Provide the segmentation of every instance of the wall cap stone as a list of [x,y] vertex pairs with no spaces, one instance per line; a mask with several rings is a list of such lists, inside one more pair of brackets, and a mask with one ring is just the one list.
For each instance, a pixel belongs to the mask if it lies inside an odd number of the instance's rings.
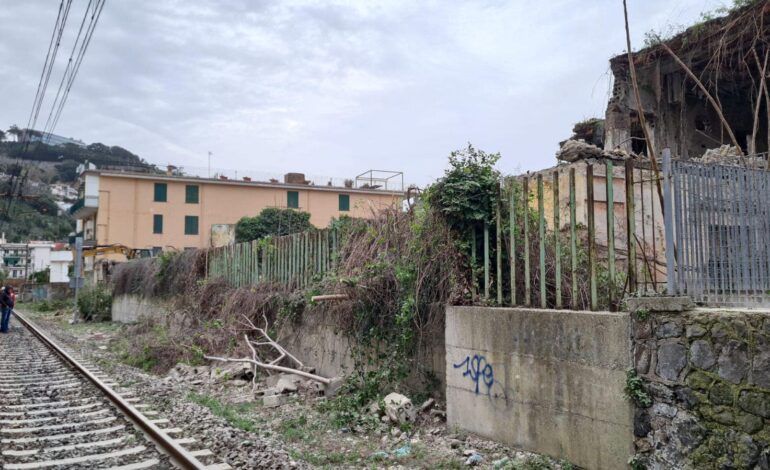
[[625,300],[626,307],[629,312],[645,311],[652,312],[684,312],[692,309],[696,306],[688,296],[656,296],[654,297],[627,297]]

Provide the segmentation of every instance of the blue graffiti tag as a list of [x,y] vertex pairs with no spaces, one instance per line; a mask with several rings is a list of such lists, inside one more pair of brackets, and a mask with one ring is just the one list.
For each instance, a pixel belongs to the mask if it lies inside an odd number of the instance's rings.
[[472,357],[468,356],[461,362],[453,365],[455,369],[466,367],[462,377],[469,377],[475,384],[475,392],[478,396],[481,381],[486,387],[486,394],[489,395],[491,391],[491,388],[495,381],[494,376],[493,367],[486,360],[485,356],[475,355]]

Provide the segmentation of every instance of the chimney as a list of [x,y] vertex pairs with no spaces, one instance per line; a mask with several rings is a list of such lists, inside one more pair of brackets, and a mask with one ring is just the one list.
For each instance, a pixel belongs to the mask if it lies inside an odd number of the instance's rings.
[[289,184],[307,184],[304,173],[286,173],[284,176],[284,183]]

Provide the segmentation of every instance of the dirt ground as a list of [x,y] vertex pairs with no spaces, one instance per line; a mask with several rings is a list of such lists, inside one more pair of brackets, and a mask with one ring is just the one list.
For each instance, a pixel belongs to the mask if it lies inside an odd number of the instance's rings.
[[[296,392],[284,393],[281,406],[265,406],[259,392],[268,387],[264,378],[254,384],[221,372],[226,368],[220,364],[194,367],[183,365],[163,378],[122,363],[120,344],[126,333],[126,326],[108,322],[68,323],[72,315],[65,311],[39,312],[34,304],[18,306],[35,321],[72,349],[91,359],[121,384],[134,386],[142,399],[154,405],[161,415],[176,414],[183,426],[190,426],[190,418],[180,417],[186,413],[195,414],[196,430],[223,435],[223,427],[231,428],[216,450],[219,456],[236,468],[270,467],[275,468],[315,467],[320,468],[460,469],[468,467],[525,470],[574,468],[571,464],[511,448],[447,427],[442,402],[418,414],[415,424],[394,425],[377,414],[362,410],[367,416],[366,425],[349,428],[336,426],[325,404],[327,399],[311,388],[300,386]],[[277,458],[272,455],[276,453],[287,457]]]

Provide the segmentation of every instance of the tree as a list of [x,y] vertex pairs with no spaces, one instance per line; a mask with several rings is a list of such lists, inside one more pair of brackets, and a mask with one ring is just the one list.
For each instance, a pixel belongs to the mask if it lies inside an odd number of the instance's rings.
[[254,240],[270,236],[280,236],[300,232],[314,228],[310,221],[310,213],[290,209],[266,208],[261,211],[259,215],[254,217],[244,217],[240,219],[236,225],[235,231],[236,241],[241,242]]
[[6,133],[2,130],[0,130],[0,142],[4,141],[6,137]]
[[469,143],[467,148],[452,152],[449,157],[450,168],[446,170],[445,175],[426,190],[425,196],[430,206],[442,213],[450,227],[460,233],[465,234],[470,228],[479,226],[484,222],[493,222],[494,212],[498,198],[498,185],[500,178],[500,174],[495,168],[495,164],[501,157],[499,153],[489,154],[475,148]]
[[19,142],[23,133],[23,132],[17,125],[13,124],[14,125],[11,125],[7,132],[9,134],[13,135],[15,138],[17,142]]

